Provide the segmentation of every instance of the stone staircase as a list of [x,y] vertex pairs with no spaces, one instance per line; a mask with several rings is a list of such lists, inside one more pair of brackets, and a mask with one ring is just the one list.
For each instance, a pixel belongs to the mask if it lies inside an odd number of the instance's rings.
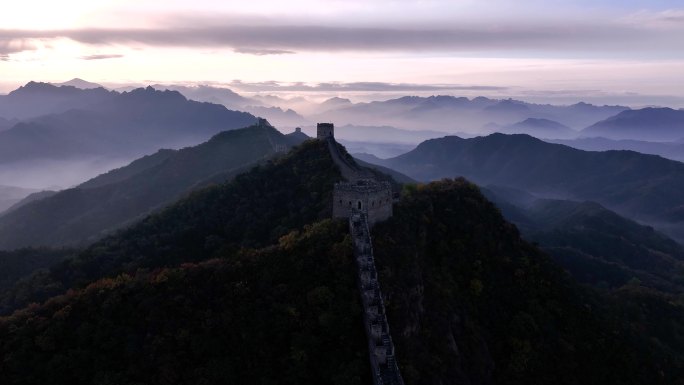
[[395,351],[386,316],[383,298],[380,288],[374,258],[370,230],[366,216],[363,212],[353,212],[349,219],[350,232],[352,236],[355,256],[358,272],[358,283],[362,300],[364,324],[368,340],[370,360],[374,385],[404,385],[395,357]]

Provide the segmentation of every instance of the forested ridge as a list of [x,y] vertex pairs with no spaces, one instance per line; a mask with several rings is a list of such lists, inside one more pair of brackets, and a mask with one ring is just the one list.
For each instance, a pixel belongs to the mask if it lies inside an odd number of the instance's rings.
[[[261,165],[227,183],[203,189],[130,228],[106,238],[65,261],[6,292],[2,299],[6,316],[0,319],[0,373],[7,384],[222,384],[371,383],[350,239],[345,221],[330,220],[332,184],[340,177],[324,143],[310,140],[283,157]],[[471,183],[461,179],[405,186],[393,218],[373,228],[374,251],[400,368],[406,384],[682,384],[682,350],[679,345],[681,305],[677,300],[632,284],[606,294],[581,285],[538,248],[522,239],[515,226],[505,221],[499,210]]]

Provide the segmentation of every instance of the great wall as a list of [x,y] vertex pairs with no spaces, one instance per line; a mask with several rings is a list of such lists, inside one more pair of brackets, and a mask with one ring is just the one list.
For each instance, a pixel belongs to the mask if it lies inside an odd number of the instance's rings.
[[317,139],[326,141],[332,158],[346,181],[335,183],[333,198],[333,218],[348,218],[350,233],[352,237],[358,277],[358,286],[360,291],[363,309],[363,319],[368,342],[369,355],[374,385],[404,385],[396,360],[395,351],[386,316],[383,296],[380,287],[374,257],[370,229],[373,224],[392,217],[392,191],[390,183],[378,181],[370,171],[359,168],[342,153],[334,137],[334,125],[330,123],[319,123],[317,129]]

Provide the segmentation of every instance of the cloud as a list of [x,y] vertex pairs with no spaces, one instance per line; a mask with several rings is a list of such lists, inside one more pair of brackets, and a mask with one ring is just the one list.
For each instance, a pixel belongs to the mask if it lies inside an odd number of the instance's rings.
[[35,50],[36,46],[32,43],[26,39],[4,38],[0,34],[0,61],[9,61],[11,54],[17,53],[25,51]]
[[[569,21],[563,24],[523,23],[508,25],[492,25],[485,23],[473,26],[447,27],[433,27],[429,25],[399,26],[383,26],[289,25],[270,23],[242,24],[232,19],[230,23],[220,23],[214,18],[209,18],[206,22],[178,18],[153,28],[145,29],[89,28],[61,30],[0,30],[0,41],[67,38],[80,43],[95,46],[108,46],[112,45],[201,48],[226,48],[240,53],[260,55],[287,54],[297,52],[335,52],[346,51],[369,52],[437,52],[460,53],[485,52],[543,52],[547,56],[552,53],[564,55],[580,52],[604,55],[619,53],[634,56],[644,52],[672,55],[684,55],[684,39],[672,39],[671,33],[657,28],[645,29],[633,22]],[[665,20],[678,20],[682,15],[677,11],[659,16]]]
[[282,83],[274,81],[258,82],[245,82],[237,80],[228,84],[228,86],[248,92],[416,92],[463,91],[467,90],[474,91],[499,91],[507,89],[507,87],[481,86],[470,86],[455,84],[423,84],[401,83],[370,82],[328,83]]
[[664,10],[666,11],[657,12],[641,11],[628,16],[622,19],[621,22],[636,28],[652,28],[664,30],[680,29],[684,29],[684,10],[676,9]]
[[234,52],[238,53],[254,55],[261,56],[272,55],[295,54],[295,52],[287,50],[267,49],[262,49],[240,48],[235,48]]
[[92,54],[94,55],[90,55],[82,56],[81,59],[84,60],[98,60],[113,59],[120,58],[124,57],[124,55],[118,54]]

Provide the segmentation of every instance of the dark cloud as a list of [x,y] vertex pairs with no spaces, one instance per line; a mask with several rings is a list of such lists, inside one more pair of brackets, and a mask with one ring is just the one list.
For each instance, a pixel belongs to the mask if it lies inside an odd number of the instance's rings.
[[256,55],[259,56],[274,55],[293,54],[296,52],[287,50],[267,49],[261,49],[241,48],[237,48],[233,51],[237,53]]
[[303,51],[319,51],[332,52],[339,51],[482,52],[500,52],[521,51],[566,53],[573,52],[590,52],[607,55],[617,52],[636,55],[640,52],[684,52],[684,39],[670,39],[657,29],[647,30],[628,24],[606,24],[528,25],[439,28],[421,27],[347,27],[318,25],[288,25],[266,24],[257,25],[206,23],[193,22],[191,27],[181,19],[175,24],[155,29],[83,29],[42,31],[0,30],[0,40],[67,38],[81,43],[99,46],[116,44],[129,45],[141,44],[150,46],[177,47],[229,48],[238,52],[254,54],[280,54]]
[[10,61],[10,55],[16,53],[24,51],[34,50],[36,49],[35,45],[25,39],[7,38],[3,38],[2,34],[0,34],[0,61]]
[[98,60],[113,59],[120,58],[124,57],[124,55],[118,54],[93,54],[95,55],[90,55],[82,56],[81,59],[86,60]]
[[253,82],[233,81],[228,86],[249,92],[261,92],[265,91],[274,92],[419,92],[472,90],[473,91],[499,91],[507,89],[506,87],[482,86],[469,86],[454,84],[443,84],[439,85],[423,84],[401,83],[367,82],[333,83],[319,83],[315,84],[303,83],[282,83],[274,81],[260,82]]

